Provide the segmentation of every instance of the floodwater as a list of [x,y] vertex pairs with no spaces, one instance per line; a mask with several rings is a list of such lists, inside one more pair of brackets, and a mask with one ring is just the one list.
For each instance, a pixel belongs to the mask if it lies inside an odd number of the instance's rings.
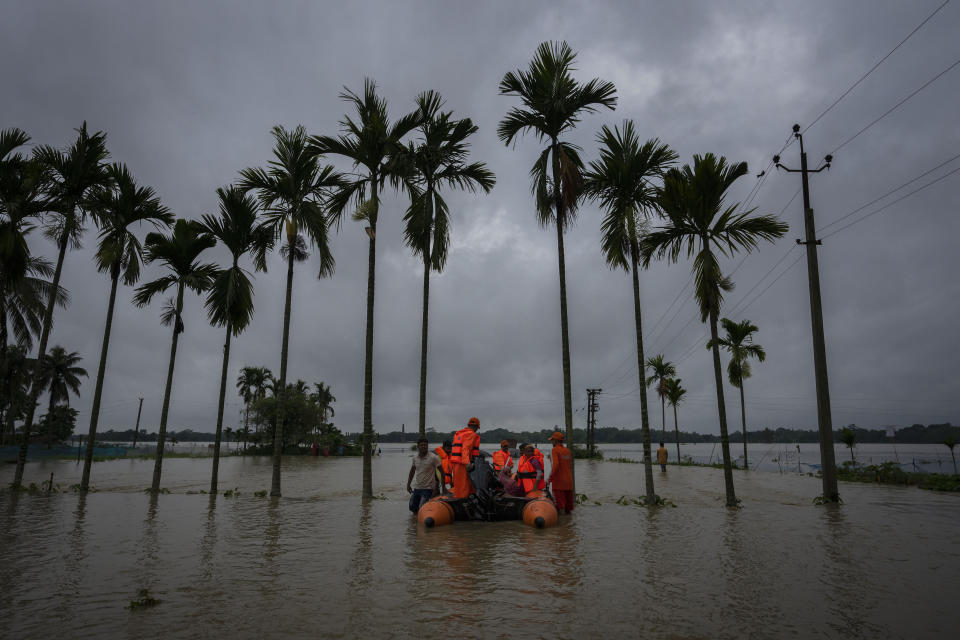
[[[209,484],[210,459],[165,459],[163,486],[172,492],[152,498],[141,490],[151,482],[152,460],[120,460],[95,463],[91,480],[97,490],[83,497],[68,491],[46,495],[0,491],[0,636],[14,638],[317,638],[505,637],[782,638],[960,638],[960,497],[905,487],[840,484],[843,506],[814,506],[812,499],[821,492],[821,480],[796,473],[735,472],[740,510],[724,508],[722,471],[709,468],[672,466],[655,473],[656,492],[677,506],[651,510],[615,501],[643,493],[642,464],[584,461],[577,462],[578,491],[590,497],[554,529],[536,530],[517,522],[466,523],[426,530],[407,511],[408,450],[386,447],[372,469],[376,500],[361,504],[359,458],[285,458],[282,499],[254,496],[270,484],[270,459],[229,457],[221,461],[221,496],[194,494]],[[79,480],[80,466],[71,461],[37,461],[27,465],[27,483],[49,479],[65,487]],[[154,607],[132,610],[125,608],[142,588],[161,601]],[[13,464],[0,469],[3,486],[13,478]]]

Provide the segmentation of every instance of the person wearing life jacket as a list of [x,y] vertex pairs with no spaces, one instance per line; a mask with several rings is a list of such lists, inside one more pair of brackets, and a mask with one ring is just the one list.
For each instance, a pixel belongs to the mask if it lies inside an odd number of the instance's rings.
[[476,491],[471,482],[468,473],[472,468],[473,458],[479,455],[479,437],[477,433],[480,425],[477,417],[470,418],[466,427],[456,432],[453,439],[450,460],[452,464],[453,494],[456,499],[465,498]]
[[537,457],[535,453],[535,447],[531,444],[527,444],[523,450],[523,454],[518,461],[515,478],[522,488],[525,494],[537,489],[543,489],[545,486],[543,470],[543,465]]
[[554,444],[551,455],[551,473],[547,482],[553,486],[552,491],[558,511],[562,508],[567,515],[574,509],[574,502],[572,468],[573,462],[572,451],[563,445],[564,436],[562,432],[556,431],[551,435],[550,440]]
[[513,465],[513,461],[509,449],[509,442],[506,440],[501,440],[501,449],[493,453],[492,458],[492,463],[494,471],[499,474],[502,469],[509,473]]
[[451,460],[452,442],[448,440],[443,442],[442,446],[435,448],[434,452],[441,460],[441,468],[438,469],[438,479],[437,483],[439,487],[441,482],[452,490],[453,485],[452,474],[452,464]]

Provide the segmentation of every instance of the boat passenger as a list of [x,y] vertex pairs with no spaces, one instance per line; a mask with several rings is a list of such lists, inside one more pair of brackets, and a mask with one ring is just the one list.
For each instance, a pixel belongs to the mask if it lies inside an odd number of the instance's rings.
[[452,473],[454,486],[453,490],[454,498],[465,498],[476,491],[469,478],[468,472],[474,457],[479,456],[479,437],[477,433],[480,425],[477,417],[470,418],[466,427],[456,432],[452,444],[452,449],[450,457],[453,469]]
[[502,440],[500,444],[501,445],[501,449],[493,453],[492,460],[494,470],[499,473],[503,468],[509,472],[513,465],[513,461],[509,449],[509,442],[506,440]]
[[543,470],[543,466],[536,455],[534,446],[528,443],[523,450],[523,454],[519,460],[517,466],[517,471],[515,478],[523,488],[525,494],[537,489],[543,489],[545,486]]

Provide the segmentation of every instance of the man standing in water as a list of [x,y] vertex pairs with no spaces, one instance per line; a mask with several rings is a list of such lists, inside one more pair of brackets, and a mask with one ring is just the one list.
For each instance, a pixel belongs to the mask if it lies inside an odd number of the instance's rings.
[[566,514],[570,514],[574,507],[572,472],[572,451],[563,445],[564,436],[562,432],[556,431],[551,435],[550,440],[554,444],[551,455],[551,473],[547,483],[553,485],[553,494],[558,510],[563,509]]
[[666,465],[668,457],[668,450],[664,447],[664,442],[660,442],[659,445],[660,445],[657,451],[657,458],[661,468],[661,472],[666,472]]
[[465,498],[476,491],[471,482],[468,474],[473,458],[479,454],[479,437],[477,433],[480,425],[478,418],[471,417],[466,428],[457,431],[454,437],[450,459],[453,469],[453,494],[455,499]]
[[[435,489],[436,469],[441,466],[441,460],[436,454],[428,451],[428,439],[420,438],[417,443],[418,454],[412,457],[412,463],[407,482],[407,490],[411,495],[409,506],[410,512],[417,513],[420,507],[433,496]],[[446,488],[441,480],[441,492]]]

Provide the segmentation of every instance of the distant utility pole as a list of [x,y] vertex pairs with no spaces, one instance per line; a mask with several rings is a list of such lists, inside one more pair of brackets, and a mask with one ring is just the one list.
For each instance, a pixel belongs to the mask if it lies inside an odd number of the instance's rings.
[[814,213],[810,205],[808,173],[817,173],[829,168],[832,161],[832,155],[825,156],[824,163],[817,170],[809,170],[799,124],[795,124],[793,128],[794,136],[799,140],[801,155],[801,169],[790,169],[780,164],[780,155],[774,156],[773,160],[777,168],[790,172],[801,172],[804,213],[805,233],[805,241],[797,240],[797,244],[806,246],[814,354],[818,422],[822,469],[823,489],[823,499],[829,502],[839,502],[834,451],[833,435],[822,312],[817,247],[822,242],[815,237]]
[[138,433],[139,425],[142,409],[143,397],[139,397],[139,404],[138,413],[136,421],[135,431],[133,443],[133,448],[136,448]]
[[591,389],[587,389],[588,398],[587,409],[588,409],[587,432],[587,449],[591,458],[595,452],[595,435],[596,413],[598,406],[596,398],[598,394],[602,393],[602,389]]

